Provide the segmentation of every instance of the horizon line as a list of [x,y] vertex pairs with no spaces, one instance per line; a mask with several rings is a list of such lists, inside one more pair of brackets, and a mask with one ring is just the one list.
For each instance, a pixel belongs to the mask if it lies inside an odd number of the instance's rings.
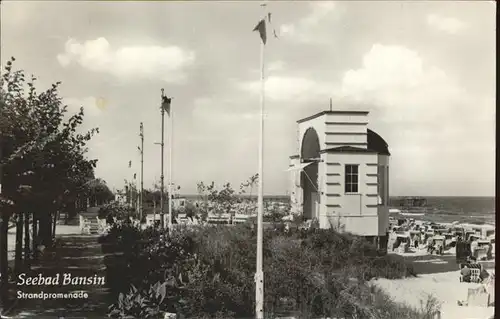
[[[392,195],[388,196],[391,198],[404,197],[420,197],[431,198],[443,197],[466,198],[496,198],[496,196],[494,195]],[[265,194],[262,196],[267,197],[289,197],[292,195],[288,194]],[[190,196],[188,197],[195,196],[204,196],[200,194],[190,193],[186,193],[188,194],[178,194],[178,196]],[[235,196],[253,197],[257,197],[259,196],[255,194],[249,195],[251,194],[235,194]]]

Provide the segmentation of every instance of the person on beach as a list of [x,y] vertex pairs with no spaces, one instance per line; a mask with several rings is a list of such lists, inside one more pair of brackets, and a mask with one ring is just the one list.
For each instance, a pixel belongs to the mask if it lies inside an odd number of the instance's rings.
[[466,265],[461,269],[461,274],[464,282],[470,282],[471,276],[471,272],[470,268]]
[[492,254],[493,250],[493,244],[492,246],[491,241],[488,246],[487,257],[488,260],[494,259],[493,258]]
[[476,240],[472,240],[470,243],[471,256],[476,257],[475,254],[476,251],[478,247],[478,242]]

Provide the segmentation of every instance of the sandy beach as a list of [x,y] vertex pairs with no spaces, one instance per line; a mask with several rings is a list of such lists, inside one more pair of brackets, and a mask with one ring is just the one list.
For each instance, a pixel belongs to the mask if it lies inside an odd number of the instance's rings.
[[[459,306],[456,301],[467,301],[468,293],[468,288],[478,288],[483,284],[471,283],[464,283],[459,281],[460,274],[459,267],[456,262],[455,249],[453,248],[448,250],[442,255],[431,255],[424,249],[402,254],[408,260],[412,262],[418,275],[416,278],[409,278],[397,280],[379,279],[375,280],[374,283],[388,293],[394,300],[420,309],[426,301],[429,295],[435,297],[441,304],[441,319],[490,319],[494,314],[494,307]],[[494,260],[486,262],[482,262],[483,266],[490,274],[494,273]],[[494,300],[494,295],[492,291],[492,300]]]

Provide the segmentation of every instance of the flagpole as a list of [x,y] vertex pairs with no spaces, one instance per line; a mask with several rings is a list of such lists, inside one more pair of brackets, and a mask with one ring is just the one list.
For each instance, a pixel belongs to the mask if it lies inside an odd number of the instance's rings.
[[140,184],[141,182],[140,201],[140,220],[142,223],[143,215],[143,196],[144,186],[143,182],[144,182],[143,176],[144,160],[144,129],[142,121],[140,124],[140,129],[141,145],[140,149],[141,153],[141,174],[140,179],[141,177]]
[[172,174],[173,176],[172,167],[173,167],[172,162],[173,158],[172,154],[173,148],[173,112],[172,108],[170,108],[169,117],[169,140],[169,177],[168,175],[169,181],[168,188],[169,202],[168,200],[169,206],[169,232],[171,231],[172,227],[172,197],[173,199],[172,192]]
[[255,281],[256,281],[256,319],[264,319],[264,283],[263,260],[263,178],[264,180],[263,171],[264,135],[264,118],[265,96],[265,75],[264,71],[265,57],[265,46],[264,41],[261,41],[260,54],[261,77],[260,108],[259,150],[258,171],[259,176],[258,193],[258,205],[257,228],[257,253]]
[[136,196],[135,194],[136,200],[136,208],[135,206],[136,213],[139,213],[139,200],[138,183],[137,179],[136,177],[134,184],[135,182]]
[[[161,182],[161,188],[160,209],[160,219],[161,229],[164,229],[165,225],[164,216],[164,117],[165,109],[162,100],[161,111],[161,144],[160,142],[161,148],[161,178],[160,176]],[[161,94],[163,100],[164,97],[164,89],[161,89],[162,95]]]

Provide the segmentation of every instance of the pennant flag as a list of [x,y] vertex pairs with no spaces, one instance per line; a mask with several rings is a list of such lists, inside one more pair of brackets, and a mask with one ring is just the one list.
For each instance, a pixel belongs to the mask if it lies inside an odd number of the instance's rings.
[[265,19],[261,19],[263,20],[260,20],[253,30],[254,31],[258,31],[261,39],[264,45],[266,44],[267,40],[266,28]]
[[129,161],[129,163],[128,167],[131,168],[132,162],[133,161]]
[[[272,26],[271,21],[271,13],[269,12],[265,18],[261,19],[252,31],[258,31],[261,39],[264,45],[267,43],[267,38],[266,23],[266,17],[267,19],[268,23]],[[275,38],[279,38],[278,37],[274,28],[273,26],[273,35]]]
[[168,115],[170,115],[170,111],[171,103],[172,98],[168,98],[167,96],[162,96],[162,107]]

